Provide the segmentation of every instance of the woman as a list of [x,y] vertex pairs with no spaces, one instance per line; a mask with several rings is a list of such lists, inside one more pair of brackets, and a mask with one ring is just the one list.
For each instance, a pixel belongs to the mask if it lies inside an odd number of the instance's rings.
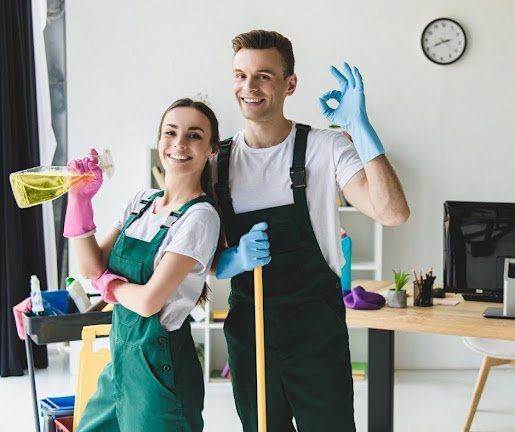
[[144,190],[137,193],[130,201],[112,230],[100,244],[96,242],[91,199],[101,186],[102,176],[95,157],[69,162],[69,168],[80,173],[90,172],[94,178],[88,185],[70,193],[65,223],[64,236],[73,238],[80,269],[84,276],[93,279],[93,284],[108,302],[115,303],[110,337],[112,362],[107,365],[99,378],[97,391],[90,400],[78,428],[79,432],[102,431],[201,431],[204,390],[202,371],[191,335],[188,315],[200,299],[205,297],[205,281],[219,240],[220,220],[210,198],[204,194],[209,178],[208,159],[216,153],[220,141],[216,116],[205,104],[182,98],[174,103],[163,114],[159,128],[158,151],[165,173],[165,191]]

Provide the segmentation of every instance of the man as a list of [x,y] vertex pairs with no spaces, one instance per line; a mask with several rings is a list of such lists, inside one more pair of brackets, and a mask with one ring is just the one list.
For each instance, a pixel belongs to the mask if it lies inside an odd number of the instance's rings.
[[[245,129],[222,144],[216,167],[217,183],[215,189],[222,212],[223,225],[229,247],[221,254],[217,269],[217,278],[231,278],[230,310],[224,328],[228,344],[229,360],[236,406],[244,431],[257,431],[256,375],[252,268],[263,264],[266,365],[267,422],[269,432],[296,431],[291,421],[294,417],[299,432],[354,431],[352,379],[345,314],[339,280],[343,260],[339,244],[339,219],[336,201],[337,187],[341,188],[347,200],[360,211],[385,225],[396,226],[407,220],[409,211],[401,186],[367,117],[361,77],[358,70],[345,64],[343,70],[331,69],[341,86],[341,90],[328,92],[319,101],[323,113],[333,122],[343,127],[352,137],[353,143],[338,132],[327,130],[314,130],[286,119],[283,112],[285,98],[293,94],[297,85],[291,41],[276,32],[256,30],[235,37],[233,67],[234,93],[245,121]],[[335,99],[339,104],[335,110],[326,105],[329,99]]]

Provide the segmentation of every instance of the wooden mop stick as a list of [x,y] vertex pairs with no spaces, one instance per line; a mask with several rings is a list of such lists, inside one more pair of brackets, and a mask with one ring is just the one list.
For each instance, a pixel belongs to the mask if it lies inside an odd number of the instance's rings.
[[256,356],[256,369],[257,391],[258,425],[258,432],[266,432],[266,397],[265,374],[265,356],[264,333],[263,297],[262,267],[261,266],[254,269],[254,291],[255,313]]

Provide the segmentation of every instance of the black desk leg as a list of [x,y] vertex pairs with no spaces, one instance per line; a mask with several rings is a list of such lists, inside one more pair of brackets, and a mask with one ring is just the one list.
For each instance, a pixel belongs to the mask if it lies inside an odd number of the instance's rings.
[[40,432],[39,413],[37,396],[35,382],[34,363],[32,347],[30,335],[26,334],[25,337],[25,342],[26,354],[29,376],[30,381],[31,385],[33,405],[34,416],[35,424],[35,431]]
[[368,432],[393,432],[394,384],[394,331],[386,330],[368,329]]

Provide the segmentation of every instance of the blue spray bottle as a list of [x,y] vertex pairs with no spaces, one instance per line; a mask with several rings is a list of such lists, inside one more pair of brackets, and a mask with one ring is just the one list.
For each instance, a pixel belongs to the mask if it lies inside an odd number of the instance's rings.
[[345,263],[341,271],[341,286],[343,293],[350,291],[351,287],[351,267],[352,245],[352,241],[345,231],[342,230],[341,239],[341,245]]

